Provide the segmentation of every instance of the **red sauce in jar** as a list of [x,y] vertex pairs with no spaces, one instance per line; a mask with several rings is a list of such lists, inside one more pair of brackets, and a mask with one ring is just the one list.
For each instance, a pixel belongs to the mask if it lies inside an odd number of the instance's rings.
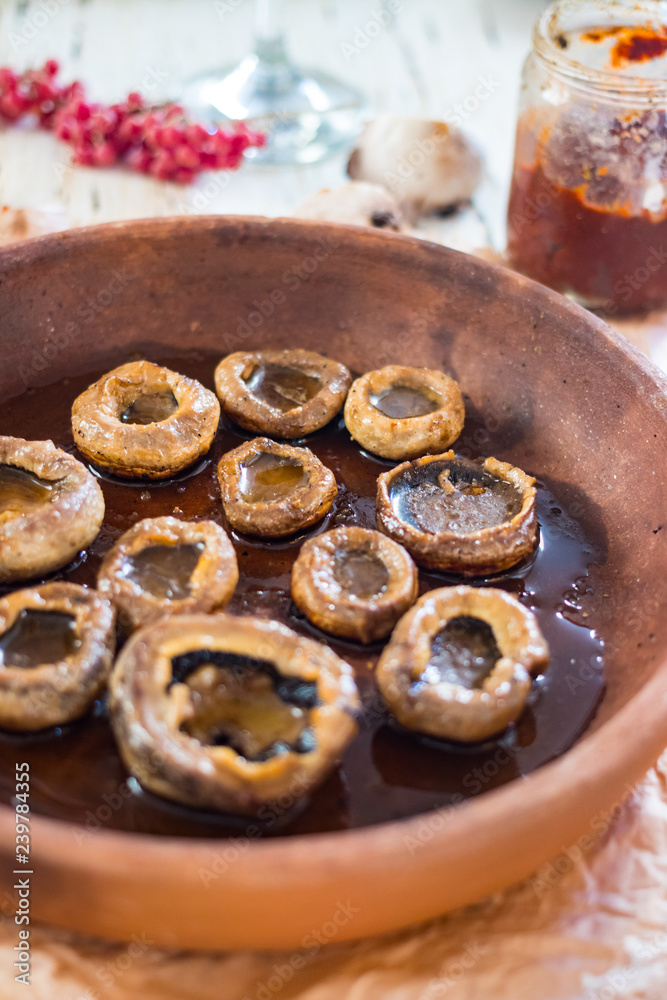
[[610,53],[610,68],[621,68],[631,62],[647,62],[662,56],[667,52],[667,30],[663,25],[656,27],[649,25],[631,27],[613,26],[586,31],[579,36],[583,42],[600,43],[617,36],[617,40]]
[[613,67],[619,68],[630,62],[646,62],[660,57],[667,52],[667,32],[663,27],[659,30],[649,27],[645,28],[624,29],[611,52],[611,63]]
[[604,309],[609,315],[667,306],[667,25],[652,22],[632,25],[591,26],[588,30],[562,28],[552,39],[552,63],[540,64],[539,55],[524,78],[534,97],[520,118],[508,222],[508,249],[513,265],[531,277],[559,291],[576,295],[585,305]]
[[575,292],[589,303],[599,305],[609,314],[634,311],[641,308],[657,308],[667,304],[667,217],[656,220],[647,212],[632,216],[624,206],[618,204],[609,209],[594,206],[585,201],[585,189],[561,187],[549,179],[541,164],[515,168],[509,207],[509,232],[508,249],[514,266],[545,285],[564,292]]

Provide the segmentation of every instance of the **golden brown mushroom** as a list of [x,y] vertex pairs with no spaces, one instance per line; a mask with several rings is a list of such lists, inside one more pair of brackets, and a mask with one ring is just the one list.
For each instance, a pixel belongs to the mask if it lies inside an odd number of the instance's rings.
[[292,596],[297,605],[315,625],[327,632],[364,643],[369,643],[385,637],[415,600],[418,592],[418,579],[415,565],[406,550],[379,532],[354,526],[342,526],[307,540],[302,547],[292,569]]
[[240,532],[270,537],[281,537],[293,534],[317,522],[327,513],[337,493],[336,478],[310,450],[271,441],[266,438],[256,438],[223,455],[219,463],[218,474],[224,512],[232,527]]
[[32,731],[70,722],[85,713],[104,686],[111,669],[115,644],[115,612],[110,602],[100,597],[96,592],[74,584],[57,582],[18,591],[0,600],[0,726],[10,730]]
[[146,361],[126,363],[106,374],[78,397],[72,406],[72,429],[76,445],[89,461],[119,476],[159,479],[171,476],[190,465],[209,450],[218,428],[220,409],[216,396],[195,380]]
[[548,663],[549,652],[534,615],[503,590],[459,586],[429,592],[401,619],[380,658],[377,668],[377,684],[392,713],[406,727],[432,736],[463,742],[475,742],[497,735],[520,716],[531,687],[531,674],[535,674]]
[[442,450],[458,438],[463,427],[465,415],[463,399],[458,384],[443,372],[430,369],[392,365],[381,369],[368,372],[353,383],[345,404],[345,422],[348,430],[354,439],[370,452],[390,459],[404,459]]
[[84,465],[49,441],[31,441],[10,437],[0,437],[0,582],[7,582],[37,578],[63,567],[97,537],[104,517],[105,506],[100,486]]
[[98,591],[117,605],[123,625],[132,629],[151,622],[164,615],[211,611],[226,605],[233,595],[238,579],[238,569],[235,551],[225,531],[212,521],[185,522],[169,516],[141,520],[120,537],[104,558],[98,574]]
[[471,575],[487,575],[508,569],[530,554],[537,543],[537,525],[535,480],[519,469],[490,457],[481,462],[458,457],[451,452],[403,463],[378,477],[377,510],[378,525],[392,538],[405,546],[419,564],[428,568]]
[[351,667],[329,649],[271,620],[223,615],[195,615],[164,619],[138,632],[119,655],[112,677],[110,706],[115,734],[126,766],[147,788],[165,797],[190,805],[249,815],[256,814],[263,805],[285,796],[295,803],[325,779],[356,732],[359,701]]
[[345,366],[309,350],[293,349],[233,353],[224,358],[216,368],[215,377],[216,390],[224,411],[231,419],[247,430],[283,439],[298,438],[315,431],[329,423],[342,407],[352,377]]

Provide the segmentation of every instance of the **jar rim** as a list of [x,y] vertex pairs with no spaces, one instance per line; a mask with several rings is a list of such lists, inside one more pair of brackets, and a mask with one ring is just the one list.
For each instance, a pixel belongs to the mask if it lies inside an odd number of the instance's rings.
[[[533,30],[533,48],[535,53],[548,67],[552,73],[571,86],[595,92],[608,100],[618,99],[626,104],[629,98],[639,104],[652,104],[659,100],[667,100],[667,79],[626,76],[607,70],[598,70],[568,56],[555,40],[562,33],[561,18],[568,13],[582,9],[583,4],[574,0],[554,0],[537,20]],[[667,25],[667,3],[661,0],[657,3],[653,0],[589,0],[589,6],[598,9],[602,15],[618,14],[619,21],[610,23],[622,23],[625,18],[629,27],[636,19],[638,14],[647,15],[644,23],[649,22]],[[598,27],[592,24],[588,28]]]

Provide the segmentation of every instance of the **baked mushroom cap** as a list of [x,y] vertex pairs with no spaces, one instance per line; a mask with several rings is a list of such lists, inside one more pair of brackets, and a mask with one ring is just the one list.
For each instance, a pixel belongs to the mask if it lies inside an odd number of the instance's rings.
[[0,727],[18,731],[34,731],[72,721],[86,712],[106,682],[111,669],[115,644],[115,612],[110,602],[102,598],[94,591],[74,584],[57,582],[14,592],[0,600]]
[[296,349],[292,350],[267,350],[252,352],[236,352],[225,357],[216,368],[215,377],[216,390],[224,412],[234,421],[245,429],[280,438],[298,438],[315,431],[328,424],[340,410],[351,382],[351,374],[345,366],[309,350]]
[[104,517],[105,507],[102,492],[96,480],[81,462],[55,446],[51,441],[31,441],[10,437],[0,437],[0,582],[10,582],[41,577],[66,565],[98,535]]
[[146,361],[126,363],[106,374],[78,397],[72,406],[72,428],[76,446],[91,462],[121,477],[144,477],[159,479],[171,476],[190,465],[209,450],[217,430],[221,409],[215,395],[195,380]]
[[396,197],[380,184],[372,184],[362,181],[353,181],[347,184],[330,189],[323,189],[303,200],[292,213],[294,217],[312,219],[398,231],[403,229],[401,208]]
[[353,382],[347,397],[344,412],[346,426],[354,439],[370,452],[391,459],[404,459],[441,451],[456,440],[463,429],[465,410],[461,391],[457,383],[444,373],[436,370],[395,365],[391,365],[381,369],[368,372]]
[[482,178],[483,164],[480,155],[460,130],[445,123],[412,117],[383,115],[368,124],[364,130],[348,164],[348,174],[354,179],[384,184],[397,198],[409,215],[421,215],[460,204],[470,199]]
[[460,586],[432,591],[423,596],[398,624],[378,663],[376,676],[379,688],[392,713],[406,727],[432,736],[463,742],[476,742],[498,734],[520,716],[531,687],[531,677],[548,663],[549,652],[534,615],[510,595],[499,589]]
[[169,516],[141,520],[120,537],[103,559],[98,575],[98,591],[116,605],[124,625],[132,629],[154,621],[163,615],[210,611],[226,605],[231,598],[238,582],[238,567],[235,551],[225,531],[212,521],[185,522]]
[[327,648],[273,621],[220,614],[183,616],[164,619],[136,633],[119,655],[110,684],[111,716],[120,751],[127,766],[143,785],[162,796],[192,805],[248,815],[256,814],[263,805],[285,795],[295,801],[312,791],[332,769],[355,734],[359,699],[351,667]]
[[415,601],[418,591],[418,578],[415,565],[406,550],[378,531],[352,526],[342,526],[307,540],[302,547],[292,569],[292,596],[296,604],[316,626],[335,635],[365,643],[384,638],[393,628],[399,618]]
[[283,537],[297,532],[317,522],[328,512],[337,492],[335,476],[310,450],[272,441],[267,438],[256,438],[223,455],[218,465],[218,475],[224,512],[231,526],[239,532],[270,537]]
[[419,564],[428,568],[474,576],[491,574],[508,569],[529,555],[537,544],[537,524],[535,479],[511,465],[492,458],[476,461],[459,457],[450,452],[403,463],[379,476],[376,506],[378,525],[392,538],[405,546]]

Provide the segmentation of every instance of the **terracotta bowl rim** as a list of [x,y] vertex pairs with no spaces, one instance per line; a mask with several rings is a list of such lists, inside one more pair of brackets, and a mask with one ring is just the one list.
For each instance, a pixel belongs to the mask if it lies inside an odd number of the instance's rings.
[[329,231],[378,245],[389,240],[400,245],[467,259],[480,269],[499,274],[511,274],[512,278],[528,288],[537,289],[543,297],[597,328],[600,334],[658,384],[667,396],[667,375],[643,352],[596,315],[565,296],[505,266],[421,237],[363,226],[295,218],[285,216],[273,217],[236,214],[210,215],[178,215],[122,220],[77,227],[38,236],[0,246],[0,272],[6,263],[10,266],[22,263],[24,258],[33,259],[39,255],[39,251],[60,243],[84,244],[91,238],[112,237],[118,232],[136,232],[141,235],[159,234],[161,230],[202,230],[224,228],[226,223],[242,224],[260,230],[320,230]]
[[[294,855],[305,876],[309,869],[321,871],[323,862],[345,867],[347,857],[354,867],[359,851],[376,864],[388,861],[396,852],[397,838],[417,837],[420,826],[434,813],[451,811],[451,817],[441,830],[433,830],[428,845],[436,851],[455,834],[458,838],[504,816],[527,825],[527,816],[563,802],[563,789],[581,790],[581,785],[611,784],[622,763],[626,770],[629,753],[637,763],[637,779],[644,773],[660,740],[667,746],[667,652],[647,682],[620,710],[591,735],[583,734],[573,747],[527,776],[456,805],[358,829],[277,837],[250,842],[237,864],[239,873],[261,860],[264,868]],[[0,270],[36,257],[60,243],[75,245],[124,232],[147,236],[176,228],[182,231],[224,228],[229,221],[258,230],[330,231],[355,243],[377,244],[389,240],[422,253],[468,257],[477,268],[503,274],[508,269],[421,238],[347,225],[297,219],[239,215],[203,215],[199,216],[173,216],[106,223],[40,236],[0,248]],[[101,859],[114,860],[114,870],[132,872],[139,865],[156,869],[176,855],[198,865],[210,861],[212,844],[218,846],[230,838],[177,837],[101,829],[77,846],[76,869],[99,869]],[[599,318],[559,294],[512,271],[512,278],[536,290],[554,307],[584,322],[646,375],[665,396],[665,421],[667,425],[667,377],[641,352]],[[72,828],[84,826],[37,814],[31,817],[32,832],[40,834],[40,857],[60,862],[72,847]],[[9,806],[0,805],[0,839],[14,829],[15,813]]]

